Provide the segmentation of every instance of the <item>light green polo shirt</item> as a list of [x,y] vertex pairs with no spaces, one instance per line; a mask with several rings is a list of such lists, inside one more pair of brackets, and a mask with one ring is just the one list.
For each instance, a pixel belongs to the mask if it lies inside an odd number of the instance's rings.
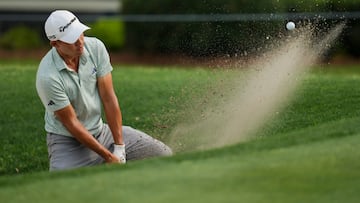
[[56,49],[52,48],[44,57],[41,61],[37,72],[36,83],[37,92],[45,108],[45,130],[49,133],[53,133],[68,136],[72,136],[62,124],[55,116],[54,112],[72,104],[78,119],[91,134],[95,135],[99,134],[103,124],[101,116],[102,105],[97,85],[97,78],[104,76],[111,72],[113,68],[110,63],[110,59],[107,51],[103,43],[99,40],[95,38],[85,37],[85,45],[84,52],[80,58],[78,72],[69,69],[58,53]]

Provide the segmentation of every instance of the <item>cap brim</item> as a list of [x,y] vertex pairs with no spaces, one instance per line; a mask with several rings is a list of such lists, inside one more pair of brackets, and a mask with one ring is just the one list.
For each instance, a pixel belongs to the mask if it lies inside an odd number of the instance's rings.
[[69,30],[68,34],[63,36],[63,37],[58,40],[71,44],[75,43],[79,38],[82,33],[91,28],[79,22],[78,23],[71,26],[72,30]]

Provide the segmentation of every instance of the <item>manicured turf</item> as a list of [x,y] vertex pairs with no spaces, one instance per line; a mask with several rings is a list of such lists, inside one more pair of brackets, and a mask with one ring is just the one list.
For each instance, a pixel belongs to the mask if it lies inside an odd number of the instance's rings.
[[[36,63],[7,63],[0,64],[0,85],[2,90],[0,93],[0,114],[2,115],[0,119],[0,130],[2,137],[0,144],[2,151],[0,155],[0,175],[32,172],[46,170],[48,167],[46,146],[43,116],[44,116],[44,110],[37,95],[35,87]],[[160,139],[165,140],[170,128],[176,121],[177,107],[182,105],[180,99],[185,99],[189,96],[188,92],[195,92],[194,87],[197,89],[204,86],[212,73],[201,69],[194,70],[186,69],[162,69],[147,67],[128,67],[124,68],[116,68],[113,73],[113,79],[115,88],[118,95],[123,115],[124,125],[130,125],[147,132]]]
[[[339,69],[325,69],[314,71],[309,74],[290,105],[259,132],[257,138],[249,142],[214,150],[179,154],[172,157],[151,159],[146,161],[130,162],[125,165],[109,165],[48,174],[45,141],[42,117],[43,111],[34,88],[34,77],[37,65],[8,64],[0,64],[0,84],[6,91],[0,92],[1,111],[2,115],[0,130],[2,134],[0,161],[0,192],[1,202],[136,202],[360,202],[360,176],[360,163],[358,162],[360,142],[360,72],[356,66]],[[114,79],[126,124],[135,126],[164,140],[174,124],[183,118],[187,101],[192,100],[203,91],[208,91],[212,80],[220,75],[229,73],[208,71],[200,69],[168,69],[133,67],[114,69]],[[17,169],[21,174],[15,175]]]

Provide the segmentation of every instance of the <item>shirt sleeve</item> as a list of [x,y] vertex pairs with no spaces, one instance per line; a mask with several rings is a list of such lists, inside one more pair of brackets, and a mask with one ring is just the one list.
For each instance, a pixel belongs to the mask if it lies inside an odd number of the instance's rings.
[[110,61],[110,57],[106,48],[103,42],[97,39],[96,41],[97,47],[97,52],[98,52],[96,56],[97,56],[97,69],[98,67],[97,73],[97,77],[101,77],[106,75],[112,71],[113,69],[113,68]]
[[48,111],[53,112],[61,109],[71,104],[70,103],[68,96],[66,95],[64,85],[59,81],[52,78],[40,78],[42,77],[38,78],[36,82],[36,86],[38,93],[39,96],[44,106]]

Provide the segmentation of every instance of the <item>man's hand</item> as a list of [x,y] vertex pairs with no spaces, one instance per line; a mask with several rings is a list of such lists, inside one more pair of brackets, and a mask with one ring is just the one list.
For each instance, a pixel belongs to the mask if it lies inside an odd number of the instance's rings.
[[121,145],[114,144],[114,150],[113,154],[118,158],[120,163],[126,163],[126,157],[125,148],[125,144]]
[[108,164],[113,163],[120,163],[120,161],[118,157],[111,153],[110,156],[105,159],[106,163],[110,163]]
[[66,128],[79,142],[83,144],[87,147],[94,151],[102,157],[103,157],[106,162],[109,163],[123,163],[121,159],[119,157],[112,153],[106,148],[97,141],[89,132],[78,119],[76,115],[75,111],[71,104],[61,109],[54,112],[56,116],[62,123]]

